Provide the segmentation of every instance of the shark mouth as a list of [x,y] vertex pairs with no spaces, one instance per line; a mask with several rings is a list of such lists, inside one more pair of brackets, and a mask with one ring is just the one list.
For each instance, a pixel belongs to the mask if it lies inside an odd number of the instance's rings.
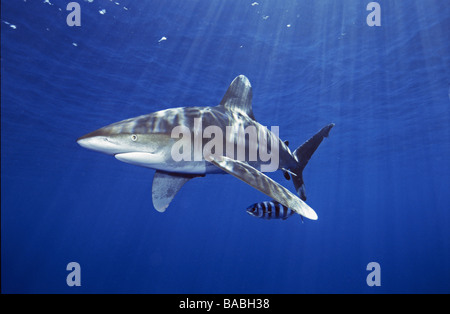
[[156,165],[154,164],[159,164],[164,162],[164,156],[161,154],[155,154],[143,152],[130,152],[126,153],[123,153],[115,154],[114,157],[120,161],[131,164],[140,166],[149,167]]

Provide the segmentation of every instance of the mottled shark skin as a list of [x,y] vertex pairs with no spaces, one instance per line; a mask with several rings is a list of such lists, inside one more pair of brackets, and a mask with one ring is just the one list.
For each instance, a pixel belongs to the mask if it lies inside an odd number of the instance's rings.
[[[259,155],[257,159],[236,160],[236,152],[231,156],[224,152],[222,156],[202,156],[196,159],[175,161],[172,154],[172,148],[179,139],[172,134],[175,127],[182,127],[193,131],[194,139],[196,132],[202,132],[210,126],[219,127],[224,133],[222,140],[224,147],[237,144],[236,136],[225,136],[227,127],[234,129],[253,127],[270,143],[275,143],[278,147],[278,169],[297,175],[289,169],[298,169],[299,162],[287,145],[278,136],[256,121],[252,109],[252,89],[249,81],[243,74],[234,79],[219,105],[210,107],[186,107],[172,108],[117,122],[80,137],[77,141],[82,147],[112,155],[117,159],[124,162],[157,170],[153,179],[152,193],[153,205],[160,212],[164,212],[176,194],[186,182],[193,178],[218,173],[229,173],[271,197],[285,206],[290,207],[301,215],[311,219],[317,219],[315,212],[305,203],[285,188],[266,176],[261,172],[263,165],[267,165],[267,161],[262,161]],[[203,148],[211,139],[202,137],[200,143]],[[246,159],[247,158],[251,143],[245,142]],[[195,154],[194,140],[192,141],[191,154]]]
[[261,192],[271,197],[275,200],[303,216],[312,220],[317,220],[318,217],[314,210],[299,198],[284,187],[273,180],[269,177],[250,166],[246,163],[237,160],[233,160],[225,156],[214,157],[211,162],[225,171],[250,185]]

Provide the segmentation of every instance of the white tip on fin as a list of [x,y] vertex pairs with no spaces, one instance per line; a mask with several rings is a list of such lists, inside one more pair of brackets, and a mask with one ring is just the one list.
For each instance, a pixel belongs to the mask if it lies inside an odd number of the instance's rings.
[[261,172],[246,163],[228,158],[224,156],[214,156],[210,161],[219,168],[241,180],[265,194],[271,197],[278,202],[300,214],[300,215],[312,220],[317,220],[318,217],[314,210],[294,194]]

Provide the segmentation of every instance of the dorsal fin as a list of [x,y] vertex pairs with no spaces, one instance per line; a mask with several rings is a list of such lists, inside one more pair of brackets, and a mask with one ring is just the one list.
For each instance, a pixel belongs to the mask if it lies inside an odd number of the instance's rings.
[[219,105],[225,107],[226,109],[236,111],[248,116],[253,119],[255,119],[253,114],[252,107],[252,88],[250,83],[247,77],[243,75],[239,75],[233,80],[224,96]]

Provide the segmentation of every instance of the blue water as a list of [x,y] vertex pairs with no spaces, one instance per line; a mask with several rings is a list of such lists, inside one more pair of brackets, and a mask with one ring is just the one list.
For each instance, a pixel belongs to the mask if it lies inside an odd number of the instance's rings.
[[[433,293],[450,293],[450,98],[450,9],[445,1],[378,1],[381,7],[381,27],[369,27],[366,23],[368,1],[353,0],[293,1],[222,1],[217,0],[177,1],[81,1],[81,27],[69,27],[66,23],[68,1],[8,0],[1,3],[1,288],[3,293]],[[331,121],[337,124],[312,158],[304,173],[308,203],[319,215],[317,222],[294,216],[285,221],[267,221],[249,216],[245,207],[268,197],[229,175],[213,175],[192,180],[180,192],[163,215],[152,208],[151,187],[154,171],[122,163],[109,156],[82,149],[75,139],[109,123],[171,107],[218,104],[234,76],[245,74],[253,85],[253,108],[256,119],[266,126],[280,126],[280,136],[295,148]],[[66,281],[68,262],[78,262],[81,267],[81,287],[68,287]],[[381,266],[381,286],[368,287],[366,265],[376,261]],[[280,172],[270,176],[294,191]]]

